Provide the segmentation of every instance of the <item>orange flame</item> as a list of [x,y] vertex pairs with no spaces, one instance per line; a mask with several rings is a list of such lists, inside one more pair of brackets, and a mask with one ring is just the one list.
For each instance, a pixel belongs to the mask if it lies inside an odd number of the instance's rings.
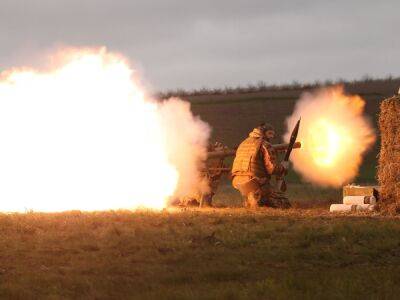
[[[298,118],[303,117],[298,138],[302,143],[302,149],[292,154],[292,161],[295,169],[308,181],[324,186],[339,186],[352,180],[357,174],[364,152],[375,142],[375,134],[369,121],[362,115],[365,103],[361,97],[345,95],[341,86],[319,90],[314,93],[305,93],[296,105],[294,112],[287,120],[288,129],[293,128]],[[284,138],[289,139],[290,133],[287,133]]]

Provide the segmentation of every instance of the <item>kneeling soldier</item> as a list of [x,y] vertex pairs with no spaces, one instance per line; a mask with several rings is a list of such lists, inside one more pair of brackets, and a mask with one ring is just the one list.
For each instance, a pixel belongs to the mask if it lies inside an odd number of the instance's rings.
[[234,187],[240,191],[247,207],[254,208],[260,206],[266,206],[278,208],[286,208],[290,207],[290,203],[283,193],[275,189],[270,182],[272,174],[281,177],[287,172],[288,166],[287,162],[277,163],[277,152],[272,148],[270,143],[275,135],[275,130],[270,124],[263,124],[252,131],[249,135],[239,146],[237,150],[232,169],[232,183]]

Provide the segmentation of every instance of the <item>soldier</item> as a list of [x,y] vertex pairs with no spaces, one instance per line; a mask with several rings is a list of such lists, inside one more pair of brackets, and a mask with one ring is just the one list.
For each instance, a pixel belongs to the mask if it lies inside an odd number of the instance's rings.
[[277,163],[277,152],[272,148],[270,142],[275,136],[275,130],[270,124],[263,124],[254,129],[244,141],[239,146],[237,150],[232,169],[232,183],[234,187],[240,191],[245,201],[246,206],[252,208],[263,206],[286,208],[290,207],[289,201],[282,192],[278,191],[271,185],[270,181],[272,175],[276,175],[277,177],[281,177],[287,173],[288,166],[288,162]]
[[[212,200],[216,192],[220,182],[221,177],[227,168],[225,167],[224,162],[224,157],[216,157],[212,158],[208,158],[205,164],[204,168],[200,173],[202,184],[204,187],[189,195],[183,197],[180,202],[182,206],[191,206],[208,207],[212,206]],[[209,152],[222,151],[227,148],[221,143],[215,142],[214,144],[210,143],[207,150]],[[205,191],[199,191],[201,190],[207,190]]]
[[[225,166],[224,163],[224,157],[219,158],[213,158],[207,159],[205,168],[202,172],[202,176],[208,185],[209,189],[207,193],[202,193],[200,196],[199,207],[207,207],[212,206],[212,200],[218,188],[222,174],[224,173]],[[227,148],[223,144],[219,142],[215,142],[214,144],[210,144],[208,148],[208,152],[217,151],[222,151]]]

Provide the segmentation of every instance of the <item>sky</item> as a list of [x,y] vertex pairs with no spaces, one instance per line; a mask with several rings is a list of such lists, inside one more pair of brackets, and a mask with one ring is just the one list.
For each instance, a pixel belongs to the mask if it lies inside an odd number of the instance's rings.
[[344,79],[354,79],[369,75],[375,77],[400,76],[400,40],[399,36],[400,18],[400,0],[362,1],[346,1],[222,0],[185,1],[169,0],[0,0],[0,71],[15,66],[39,66],[45,54],[64,46],[84,47],[91,46],[106,46],[109,50],[119,52],[128,58],[148,86],[155,91],[163,91],[180,88],[186,89],[245,85],[262,81],[271,84],[289,83],[293,81],[304,82]]

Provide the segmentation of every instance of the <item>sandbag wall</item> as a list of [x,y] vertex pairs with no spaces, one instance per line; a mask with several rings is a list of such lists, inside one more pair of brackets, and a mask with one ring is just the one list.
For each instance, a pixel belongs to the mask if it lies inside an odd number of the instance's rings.
[[393,213],[400,213],[400,95],[381,101],[380,110],[379,123],[381,139],[381,147],[379,156],[378,177],[378,181],[381,188],[380,193],[381,209]]

